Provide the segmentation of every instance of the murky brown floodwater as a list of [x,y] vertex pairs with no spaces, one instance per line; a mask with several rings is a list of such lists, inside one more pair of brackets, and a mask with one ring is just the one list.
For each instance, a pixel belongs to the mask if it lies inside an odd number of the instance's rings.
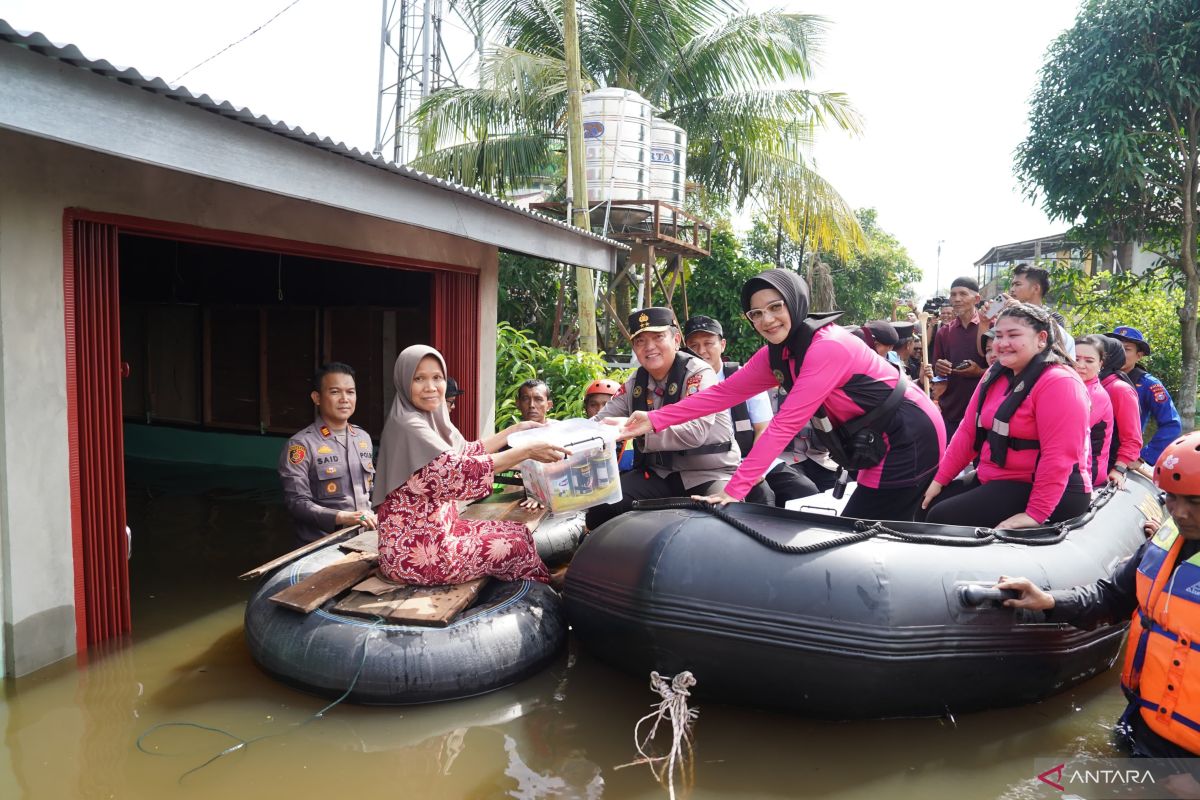
[[[71,659],[9,684],[0,709],[8,758],[0,766],[0,798],[349,798],[666,798],[645,767],[615,769],[634,758],[632,726],[654,700],[644,680],[617,673],[575,647],[546,671],[518,686],[475,699],[422,707],[370,708],[343,705],[297,728],[327,701],[288,689],[257,671],[242,640],[242,609],[252,587],[233,576],[291,546],[273,472],[130,463],[129,517],[133,530],[134,639],[78,665]],[[760,711],[700,703],[694,798],[1048,798],[1060,795],[1034,779],[1034,758],[1112,753],[1107,731],[1124,706],[1114,670],[1078,689],[1036,706],[960,716],[955,720],[915,720],[830,724]],[[246,739],[275,734],[185,776],[235,740],[196,728],[169,728],[149,735],[143,745],[159,755],[139,753],[134,743],[155,724],[183,721],[219,728]]]

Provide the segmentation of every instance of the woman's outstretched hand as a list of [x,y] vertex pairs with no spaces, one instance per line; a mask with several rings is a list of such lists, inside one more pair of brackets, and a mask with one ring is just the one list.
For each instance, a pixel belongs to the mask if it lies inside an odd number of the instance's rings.
[[647,412],[643,411],[636,411],[626,419],[622,428],[617,437],[621,440],[625,440],[648,434],[654,432]]
[[524,458],[545,463],[550,463],[563,460],[571,455],[570,451],[558,445],[542,442],[538,442],[527,445],[522,449],[525,451]]
[[741,502],[732,497],[723,490],[707,495],[692,495],[691,499],[697,501],[701,501],[722,507],[730,503]]

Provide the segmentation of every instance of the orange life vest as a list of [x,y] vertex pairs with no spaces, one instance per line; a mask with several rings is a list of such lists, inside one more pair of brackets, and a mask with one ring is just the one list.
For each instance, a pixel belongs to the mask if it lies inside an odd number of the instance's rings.
[[[1142,718],[1151,730],[1168,740],[1196,754],[1200,754],[1200,592],[1200,552],[1175,567],[1184,541],[1173,521],[1167,519],[1146,548],[1136,574],[1137,609],[1133,613],[1130,640],[1127,644],[1121,685],[1131,700],[1139,705]],[[1188,666],[1193,658],[1198,661],[1195,667]]]

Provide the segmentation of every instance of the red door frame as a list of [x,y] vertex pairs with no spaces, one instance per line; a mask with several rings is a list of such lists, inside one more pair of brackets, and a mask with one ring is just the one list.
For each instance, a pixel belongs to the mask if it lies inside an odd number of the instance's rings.
[[[65,308],[67,405],[72,538],[75,584],[76,646],[82,654],[90,645],[128,631],[128,575],[123,566],[111,562],[124,558],[124,553],[110,548],[99,554],[85,552],[92,546],[83,513],[84,494],[115,497],[118,517],[124,519],[124,486],[122,473],[86,492],[81,489],[81,426],[89,422],[80,418],[81,360],[94,357],[96,340],[89,336],[82,353],[76,336],[80,330],[75,305],[81,291],[91,299],[104,301],[118,292],[116,277],[107,286],[88,287],[77,265],[76,222],[109,227],[113,275],[119,274],[116,247],[116,234],[127,233],[179,241],[216,245],[389,268],[429,272],[433,275],[430,303],[434,320],[433,345],[445,354],[451,374],[477,383],[479,365],[478,344],[480,327],[479,272],[470,268],[385,254],[133,216],[69,208],[63,214],[63,267]],[[88,590],[87,562],[91,555],[99,555],[110,579],[125,582],[116,593],[124,598],[124,608]],[[466,392],[456,405],[456,422],[469,440],[477,435],[478,392]],[[102,454],[123,464],[123,447],[119,434],[107,444],[116,451]],[[108,323],[119,322],[119,294],[107,305]],[[119,388],[114,403],[103,408],[106,414],[122,420]],[[119,353],[119,331],[115,334]]]

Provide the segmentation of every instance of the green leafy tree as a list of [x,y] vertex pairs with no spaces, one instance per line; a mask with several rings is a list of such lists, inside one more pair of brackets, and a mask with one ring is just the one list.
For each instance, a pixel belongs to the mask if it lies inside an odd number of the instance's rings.
[[1200,279],[1196,265],[1200,138],[1200,6],[1193,0],[1086,0],[1073,26],[1052,43],[1030,109],[1030,134],[1017,150],[1016,170],[1030,197],[1038,199],[1050,217],[1078,224],[1079,235],[1094,243],[1141,240],[1159,253],[1184,286],[1177,314],[1180,329],[1182,364],[1179,409],[1189,428],[1195,415],[1197,380],[1197,315],[1200,308]]
[[[854,216],[833,187],[813,170],[805,153],[817,130],[826,125],[856,131],[859,120],[843,94],[798,88],[810,80],[824,24],[818,17],[777,11],[751,13],[735,0],[578,0],[581,54],[585,88],[616,87],[637,91],[659,109],[659,115],[689,132],[687,179],[701,189],[701,206],[741,205],[751,198],[777,209],[790,231],[808,219],[809,237],[823,247],[847,251],[862,241]],[[499,43],[482,57],[479,88],[450,88],[429,96],[412,118],[420,133],[420,155],[413,163],[417,168],[498,194],[537,181],[559,183],[564,132],[566,88],[561,0],[469,0],[483,32]]]
[[554,404],[549,416],[556,419],[583,417],[584,390],[592,381],[606,377],[622,382],[628,377],[626,372],[609,370],[600,354],[585,352],[570,352],[540,345],[531,335],[530,331],[519,330],[502,321],[497,331],[496,408],[496,425],[499,430],[520,420],[516,405],[517,390],[521,383],[532,378],[539,378],[547,382]]
[[500,253],[497,318],[519,330],[529,330],[536,341],[554,345],[562,342],[564,330],[570,334],[568,338],[573,340],[576,327],[573,309],[574,271],[540,259],[509,253]]
[[[856,210],[857,218],[865,237],[865,247],[847,256],[827,251],[817,253],[817,258],[830,266],[836,307],[844,312],[845,322],[861,323],[873,319],[891,319],[895,301],[913,295],[912,284],[920,279],[921,273],[905,249],[894,236],[879,227],[875,208]],[[808,260],[800,243],[785,236],[779,239],[779,229],[769,216],[755,216],[746,240],[746,253],[749,258],[775,265],[777,251],[780,256],[779,263],[786,268],[794,268],[799,264],[805,277]]]
[[771,266],[746,258],[736,236],[726,228],[714,232],[709,256],[698,260],[692,268],[688,282],[689,311],[692,315],[701,314],[711,316],[721,322],[727,342],[726,355],[730,360],[744,363],[763,343],[743,315],[740,303],[740,289],[745,282]]
[[1055,307],[1067,316],[1071,333],[1076,336],[1094,333],[1106,333],[1121,325],[1133,325],[1143,332],[1152,347],[1152,355],[1142,362],[1148,370],[1161,380],[1173,397],[1178,398],[1182,379],[1181,343],[1178,334],[1178,317],[1176,310],[1184,301],[1184,290],[1162,274],[1139,276],[1128,273],[1117,275],[1102,273],[1091,276],[1065,262],[1052,268],[1051,280],[1055,288]]

